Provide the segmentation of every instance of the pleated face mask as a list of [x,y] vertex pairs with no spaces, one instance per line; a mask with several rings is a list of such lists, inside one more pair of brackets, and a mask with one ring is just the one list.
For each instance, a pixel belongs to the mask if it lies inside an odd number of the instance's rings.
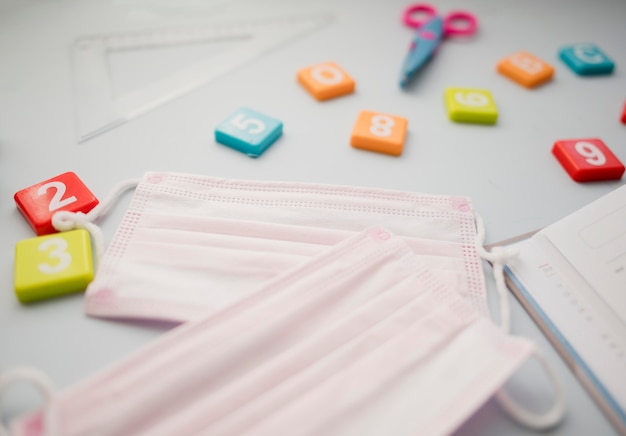
[[69,436],[90,435],[268,435],[389,435],[448,434],[456,429],[505,382],[534,349],[529,341],[509,336],[479,314],[459,294],[438,279],[409,243],[381,228],[370,228],[341,242],[271,280],[223,310],[183,324],[125,360],[54,397],[43,410],[14,422],[13,433],[18,436],[59,435]]
[[416,194],[387,190],[282,182],[253,182],[169,173],[147,173],[140,181],[125,217],[102,259],[95,279],[86,292],[86,310],[88,315],[112,318],[139,318],[184,322],[231,304],[276,275],[307,260],[348,237],[372,225],[384,226],[406,241],[423,263],[441,281],[455,291],[480,313],[487,314],[482,262],[476,247],[476,227],[470,202],[467,198]]

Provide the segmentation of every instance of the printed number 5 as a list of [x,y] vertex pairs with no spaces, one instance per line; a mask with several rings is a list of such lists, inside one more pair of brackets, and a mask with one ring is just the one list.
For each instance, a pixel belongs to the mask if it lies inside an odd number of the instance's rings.
[[53,249],[49,253],[49,258],[58,260],[52,265],[49,263],[42,263],[38,264],[39,271],[45,274],[54,274],[62,271],[70,265],[72,260],[71,256],[67,251],[67,243],[65,239],[61,238],[51,238],[42,243],[38,246],[39,251],[46,251],[51,248]]
[[[244,113],[239,113],[231,119],[231,124],[241,130],[246,131],[250,134],[257,134],[262,132],[266,127],[264,122],[258,119],[252,118],[246,119]],[[251,126],[255,126],[249,130],[247,128]]]
[[582,157],[586,158],[585,160],[588,164],[596,166],[601,166],[605,164],[607,160],[605,156],[599,148],[595,145],[591,143],[583,141],[575,143],[574,147],[577,153],[579,153]]

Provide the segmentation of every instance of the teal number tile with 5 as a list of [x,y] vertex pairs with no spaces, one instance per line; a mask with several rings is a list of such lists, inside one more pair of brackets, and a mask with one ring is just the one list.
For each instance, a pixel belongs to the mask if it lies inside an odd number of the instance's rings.
[[240,108],[218,125],[215,130],[215,140],[219,143],[227,146],[253,157],[258,157],[282,135],[283,125],[281,121],[272,117],[247,108]]

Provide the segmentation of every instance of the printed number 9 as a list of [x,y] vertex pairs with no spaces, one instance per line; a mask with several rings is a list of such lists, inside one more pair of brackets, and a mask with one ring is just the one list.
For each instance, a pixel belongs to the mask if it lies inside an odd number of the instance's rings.
[[390,136],[392,132],[392,128],[395,124],[395,121],[391,117],[383,115],[377,115],[371,118],[370,133],[376,136],[381,137],[386,137]]
[[461,104],[467,106],[477,107],[486,106],[489,102],[487,97],[481,93],[475,92],[464,93],[462,92],[456,92],[455,97],[456,101]]
[[42,263],[38,264],[38,270],[45,274],[54,274],[65,270],[71,263],[71,257],[67,250],[67,243],[65,239],[61,238],[51,238],[40,244],[38,248],[39,251],[46,251],[50,248],[53,248],[49,253],[49,258],[59,260],[53,265],[46,263]]
[[[257,134],[263,132],[265,129],[265,123],[259,119],[251,118],[246,119],[244,113],[239,113],[231,119],[231,124],[241,130],[246,131],[250,134]],[[255,126],[248,130],[247,130],[249,126]]]
[[332,85],[340,83],[345,79],[341,71],[334,67],[326,65],[322,65],[314,68],[311,72],[311,76],[318,82],[324,85]]
[[579,153],[582,157],[586,158],[585,160],[588,164],[596,166],[603,166],[606,162],[606,157],[599,148],[595,145],[588,142],[582,141],[576,143],[574,147],[577,153]]

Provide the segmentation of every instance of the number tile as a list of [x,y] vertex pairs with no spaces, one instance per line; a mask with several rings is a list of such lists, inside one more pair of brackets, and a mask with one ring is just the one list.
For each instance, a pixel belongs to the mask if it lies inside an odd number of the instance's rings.
[[56,232],[51,223],[52,216],[58,211],[64,210],[66,211],[87,213],[99,203],[97,199],[76,174],[72,172],[67,172],[21,190],[14,194],[14,199],[17,207],[34,230],[38,236]]
[[16,295],[20,302],[26,303],[71,293],[82,292],[93,279],[94,275],[90,237],[86,230],[80,229],[26,239],[18,242],[15,248],[14,284]]
[[500,60],[497,64],[497,71],[512,80],[527,88],[533,88],[552,79],[554,72],[554,67],[541,59],[525,51],[520,51]]
[[562,47],[559,51],[559,56],[564,63],[577,74],[585,76],[592,75],[606,75],[612,73],[615,65],[613,60],[606,55],[597,45],[589,43],[581,43]]
[[616,180],[621,178],[625,170],[624,166],[605,144],[601,139],[581,139],[559,140],[554,143],[552,150],[553,154],[573,180],[580,182],[584,182],[604,180]]
[[258,157],[278,139],[282,135],[283,127],[282,122],[274,118],[247,108],[240,108],[225,120],[218,125],[215,130],[215,141],[246,154],[251,157]]
[[398,156],[402,153],[405,140],[408,122],[406,118],[387,114],[364,110],[359,113],[351,135],[351,145],[356,148]]
[[445,89],[444,98],[449,117],[452,121],[468,123],[488,124],[492,125],[496,123],[498,116],[498,111],[493,97],[490,91],[485,89],[461,88],[456,88],[450,87]]
[[355,80],[345,72],[340,66],[333,62],[326,62],[301,69],[297,73],[297,80],[313,97],[320,101],[326,100],[353,93],[355,89]]

